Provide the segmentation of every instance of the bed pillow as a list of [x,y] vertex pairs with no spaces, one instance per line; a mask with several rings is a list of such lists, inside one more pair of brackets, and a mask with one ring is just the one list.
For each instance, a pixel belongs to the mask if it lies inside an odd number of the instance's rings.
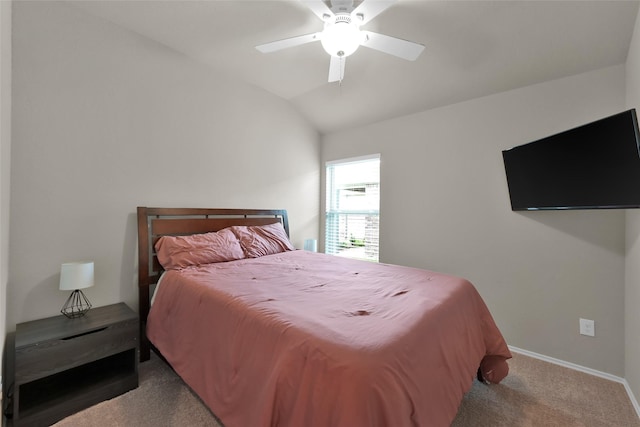
[[235,260],[244,258],[244,252],[236,236],[228,227],[217,232],[184,236],[164,236],[159,239],[155,246],[158,260],[165,270],[184,268],[190,266]]
[[281,222],[271,224],[256,226],[234,226],[230,227],[237,237],[247,258],[255,258],[266,255],[295,250],[293,246],[290,242],[284,229]]

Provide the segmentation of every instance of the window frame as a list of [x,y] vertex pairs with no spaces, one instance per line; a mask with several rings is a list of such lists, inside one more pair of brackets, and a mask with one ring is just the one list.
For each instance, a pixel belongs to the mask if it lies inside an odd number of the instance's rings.
[[[379,252],[380,216],[381,166],[382,162],[380,153],[334,160],[325,162],[325,190],[324,199],[325,203],[324,214],[324,253],[356,259],[363,259],[374,262],[380,262]],[[336,196],[336,188],[333,181],[334,177],[332,168],[336,166],[368,162],[378,160],[377,181],[373,183],[377,192],[377,209],[341,209],[334,207],[340,198]],[[330,221],[340,221],[341,217],[348,221],[349,216],[364,216],[364,225],[360,226],[365,228],[363,240],[366,256],[351,256],[338,249],[340,237],[330,237],[330,232],[339,233],[340,226],[329,226]],[[370,239],[375,242],[367,247],[366,240],[368,225],[375,220],[375,235]],[[363,180],[361,184],[366,195],[367,182]]]

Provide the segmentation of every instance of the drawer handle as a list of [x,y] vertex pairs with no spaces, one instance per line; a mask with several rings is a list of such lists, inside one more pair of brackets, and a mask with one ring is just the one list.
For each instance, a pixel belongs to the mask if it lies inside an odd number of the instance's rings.
[[100,332],[108,328],[106,327],[105,327],[91,331],[75,335],[63,338],[61,339],[64,340],[70,340],[87,335]]

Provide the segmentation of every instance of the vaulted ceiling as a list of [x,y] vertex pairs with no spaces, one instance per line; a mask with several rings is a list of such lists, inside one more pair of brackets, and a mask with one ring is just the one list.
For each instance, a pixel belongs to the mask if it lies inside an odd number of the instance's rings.
[[361,28],[424,44],[426,48],[418,59],[412,62],[362,47],[347,59],[345,77],[341,83],[327,83],[329,57],[317,42],[267,54],[259,53],[254,47],[263,43],[322,30],[323,24],[300,0],[212,0],[190,1],[75,1],[70,3],[88,12],[175,49],[221,73],[242,79],[287,100],[321,132],[326,133],[370,123],[625,62],[639,6],[638,1],[523,1],[400,0]]

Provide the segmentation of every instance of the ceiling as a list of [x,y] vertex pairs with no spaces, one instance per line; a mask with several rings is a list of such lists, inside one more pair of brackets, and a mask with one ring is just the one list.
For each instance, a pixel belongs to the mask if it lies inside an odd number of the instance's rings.
[[347,58],[345,76],[341,83],[327,83],[329,57],[317,42],[267,54],[259,53],[254,46],[272,41],[322,30],[322,22],[299,0],[106,1],[71,2],[86,11],[177,50],[221,73],[237,77],[287,100],[323,134],[420,111],[625,62],[639,6],[638,1],[521,1],[400,0],[361,28],[424,44],[426,48],[415,62],[407,61],[363,47]]

